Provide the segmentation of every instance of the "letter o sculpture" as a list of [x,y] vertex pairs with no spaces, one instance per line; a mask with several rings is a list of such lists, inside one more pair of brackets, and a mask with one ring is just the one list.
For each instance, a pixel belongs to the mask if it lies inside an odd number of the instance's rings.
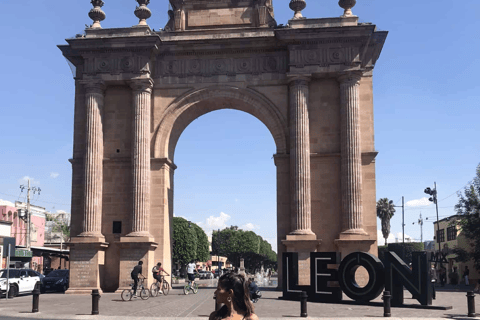
[[[371,254],[360,252],[355,252],[346,256],[342,261],[338,270],[339,283],[341,288],[346,295],[353,300],[358,301],[370,301],[378,297],[383,291],[385,284],[385,273],[383,263],[378,258]],[[355,272],[361,266],[365,268],[369,276],[369,281],[365,287],[360,287],[355,279]]]

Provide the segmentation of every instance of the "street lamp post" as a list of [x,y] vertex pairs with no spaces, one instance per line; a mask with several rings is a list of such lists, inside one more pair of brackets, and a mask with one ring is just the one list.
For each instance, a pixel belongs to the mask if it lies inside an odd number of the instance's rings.
[[404,196],[402,196],[402,206],[392,206],[395,207],[402,207],[402,259],[405,260],[405,233],[404,228],[405,230],[404,213]]
[[428,187],[423,191],[427,194],[432,196],[429,199],[429,201],[434,202],[436,206],[436,210],[437,222],[436,221],[437,227],[437,233],[436,237],[435,237],[438,243],[438,252],[436,256],[438,257],[438,256],[441,252],[441,244],[439,234],[440,234],[439,217],[438,206],[437,195],[436,182],[434,182],[434,187],[433,191],[430,187]]

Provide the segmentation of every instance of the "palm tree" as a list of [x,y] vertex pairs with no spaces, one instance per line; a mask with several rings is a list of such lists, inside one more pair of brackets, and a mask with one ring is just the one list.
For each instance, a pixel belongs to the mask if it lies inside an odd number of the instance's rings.
[[393,201],[388,199],[389,198],[382,198],[377,202],[376,207],[377,217],[381,219],[383,237],[385,238],[385,245],[387,245],[387,239],[390,233],[390,220],[393,216],[395,212]]

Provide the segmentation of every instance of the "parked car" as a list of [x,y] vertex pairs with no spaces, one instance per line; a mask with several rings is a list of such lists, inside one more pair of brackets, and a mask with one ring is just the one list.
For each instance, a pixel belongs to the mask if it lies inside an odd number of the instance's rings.
[[69,285],[69,270],[65,269],[58,269],[50,272],[44,279],[42,284],[41,291],[43,293],[50,291],[64,292],[68,289]]
[[[9,296],[12,297],[18,296],[20,294],[31,293],[35,288],[36,282],[41,282],[41,278],[37,272],[31,269],[10,269],[8,273],[9,291]],[[7,270],[3,268],[0,272],[0,295],[6,294],[7,286]]]
[[204,279],[213,279],[214,277],[213,273],[209,271],[205,271],[204,275]]

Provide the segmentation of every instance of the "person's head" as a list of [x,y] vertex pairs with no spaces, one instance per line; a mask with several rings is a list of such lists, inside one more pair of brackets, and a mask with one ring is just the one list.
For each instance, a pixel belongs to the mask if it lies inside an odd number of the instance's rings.
[[157,267],[161,267],[161,263],[159,261],[157,264]]
[[251,301],[250,301],[248,284],[244,276],[239,274],[231,273],[227,273],[219,278],[217,289],[215,292],[217,303],[222,303],[238,311],[244,312],[248,316],[254,313],[254,307]]
[[465,270],[468,270],[468,266],[465,266]]
[[138,264],[139,265],[143,265],[143,261],[139,261]]

